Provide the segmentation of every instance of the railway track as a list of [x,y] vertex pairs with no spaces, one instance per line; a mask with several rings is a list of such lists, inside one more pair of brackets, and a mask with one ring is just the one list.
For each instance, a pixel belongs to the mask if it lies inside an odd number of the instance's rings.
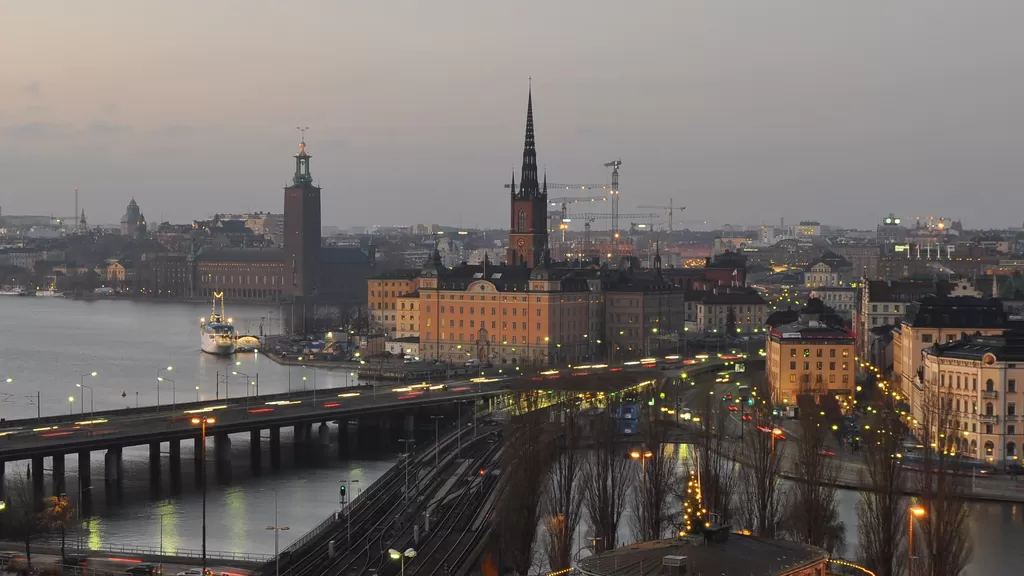
[[[394,468],[382,479],[382,483],[363,493],[359,499],[340,513],[328,529],[298,550],[289,552],[288,558],[282,558],[286,566],[281,573],[286,576],[317,576],[325,573],[328,567],[360,548],[371,535],[385,536],[384,530],[394,522],[393,513],[405,507],[406,465],[410,479],[410,492],[407,499],[414,501],[419,492],[431,479],[431,471],[435,477],[438,471],[433,471],[434,446],[429,449],[410,455],[409,461]],[[441,452],[454,446],[457,437],[453,434],[445,438],[438,448]],[[420,477],[421,471],[427,471],[426,479],[413,484],[411,479]],[[444,466],[449,465],[454,455],[450,453],[444,457]],[[335,553],[332,559],[329,547],[331,541],[335,541]],[[351,528],[351,547],[347,546],[349,525]],[[273,574],[271,566],[264,570],[264,574]],[[296,559],[295,554],[301,551],[302,555]],[[352,517],[345,518],[346,513]]]

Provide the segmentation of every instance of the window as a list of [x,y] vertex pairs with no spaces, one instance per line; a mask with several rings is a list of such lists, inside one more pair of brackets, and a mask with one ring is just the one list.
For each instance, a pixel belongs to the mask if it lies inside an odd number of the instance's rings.
[[829,362],[829,369],[830,371],[834,371],[836,368],[836,363],[834,362]]
[[816,363],[816,370],[822,370],[823,362],[819,361],[817,362]]
[[829,357],[831,358],[835,358],[836,356],[836,350],[835,348],[831,348],[829,351]]
[[985,415],[990,416],[994,415],[994,407],[992,403],[988,402],[985,407]]
[[803,362],[803,370],[805,371],[809,370],[809,362]]
[[795,348],[791,348],[790,351],[790,356],[792,357],[796,357],[797,353],[796,349]]
[[872,312],[877,313],[878,311],[878,306],[877,304],[873,304],[872,307]]
[[[849,355],[849,350],[844,349],[842,352],[842,357],[847,358]],[[844,368],[845,370],[845,367]]]
[[830,374],[829,377],[829,382],[830,384],[834,384],[835,382],[835,376],[834,374]]
[[1008,379],[1007,384],[1007,392],[1014,393],[1017,391],[1016,388],[1016,380],[1014,379]]
[[991,435],[993,432],[993,425],[991,424],[986,424],[984,430],[986,431],[983,433]]
[[1014,424],[1011,424],[1007,425],[1007,434],[1010,435],[1015,435],[1016,433],[1016,428]]
[[796,363],[795,361],[791,361],[790,364],[790,368],[791,370],[795,370],[796,368]]
[[931,334],[922,334],[921,337],[921,341],[924,343],[931,343],[933,340],[933,335]]
[[1007,409],[1006,414],[1009,415],[1016,415],[1016,406],[1015,402],[1009,402],[1007,405]]
[[518,215],[517,224],[517,231],[520,233],[527,233],[527,225],[526,210],[521,208]]
[[803,349],[803,357],[806,358],[810,357],[810,350],[808,349]]
[[843,374],[842,379],[842,383],[847,384],[849,383],[849,374]]
[[994,390],[994,383],[992,379],[987,379],[985,385],[985,391],[989,391],[990,392]]
[[846,371],[847,370],[849,369],[849,363],[847,362],[843,362],[842,365],[842,370]]
[[789,379],[790,383],[795,383],[796,381],[796,374],[791,373],[789,376]]
[[816,357],[821,358],[823,355],[823,350],[822,348],[818,348],[816,351]]

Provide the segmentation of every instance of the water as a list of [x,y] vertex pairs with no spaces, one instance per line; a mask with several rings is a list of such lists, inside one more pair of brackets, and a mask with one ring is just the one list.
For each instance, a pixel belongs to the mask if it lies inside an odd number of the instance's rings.
[[[213,398],[217,374],[232,370],[232,361],[198,353],[197,319],[209,312],[209,306],[118,301],[81,302],[61,299],[2,297],[0,303],[0,415],[9,418],[35,415],[35,394],[39,391],[44,415],[69,410],[68,395],[76,396],[75,411],[82,391],[75,386],[81,374],[95,370],[100,374],[85,383],[94,386],[96,410],[134,405],[136,391],[141,405],[156,404],[156,368],[172,364],[178,400],[195,400],[195,385],[200,385],[201,398]],[[291,528],[279,534],[282,549],[338,508],[338,481],[358,479],[354,492],[364,489],[390,466],[401,447],[390,439],[360,438],[364,447],[341,459],[333,445],[317,468],[292,467],[286,430],[282,439],[282,472],[255,477],[248,473],[248,435],[234,435],[232,449],[235,466],[231,484],[224,486],[211,482],[208,494],[208,549],[238,552],[272,553],[274,514],[274,488],[278,489],[278,525]],[[201,498],[192,481],[191,443],[182,443],[182,492],[170,495],[166,477],[158,495],[149,490],[148,453],[144,446],[124,450],[126,480],[122,496],[104,493],[100,452],[93,456],[90,532],[83,537],[92,545],[159,545],[161,528],[165,547],[196,549],[201,547]],[[967,576],[1006,573],[1009,566],[1024,564],[1024,504],[972,503],[970,525],[975,551]],[[254,375],[259,372],[261,393],[288,390],[288,370],[256,354],[235,357],[243,362],[242,371]],[[841,512],[848,531],[846,556],[854,557],[857,549],[857,492],[841,491]],[[269,317],[268,308],[232,306],[228,310],[243,332],[258,333],[260,317]],[[318,385],[344,386],[347,372],[317,370]],[[244,395],[243,380],[232,376],[229,387],[232,397]],[[75,459],[68,457],[68,488],[77,486]],[[312,373],[292,368],[292,384],[301,389],[303,372],[312,380]],[[8,483],[16,475],[19,463],[8,463]],[[277,329],[279,314],[275,309],[273,323]],[[12,384],[1,383],[7,376],[15,379]],[[162,389],[161,402],[170,399]]]

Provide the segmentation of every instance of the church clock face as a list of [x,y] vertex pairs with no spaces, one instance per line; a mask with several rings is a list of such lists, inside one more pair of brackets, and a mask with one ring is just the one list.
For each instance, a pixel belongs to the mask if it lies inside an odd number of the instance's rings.
[[517,240],[517,244],[520,248],[524,246],[525,246],[526,242],[524,238],[520,238]]

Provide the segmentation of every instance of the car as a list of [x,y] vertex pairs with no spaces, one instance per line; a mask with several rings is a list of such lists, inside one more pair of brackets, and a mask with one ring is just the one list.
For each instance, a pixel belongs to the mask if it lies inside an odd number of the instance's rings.
[[155,576],[163,573],[159,566],[154,564],[142,563],[130,567],[125,570],[125,573],[135,576]]
[[746,414],[746,413],[741,416],[742,421],[752,421],[752,417],[753,418],[751,414]]
[[1012,475],[1024,475],[1024,465],[1017,463],[1006,464],[1005,472]]
[[472,359],[466,361],[465,363],[465,367],[475,367],[480,366],[481,363],[479,359],[472,358]]
[[203,570],[200,568],[191,568],[177,573],[176,576],[203,576]]
[[737,412],[739,411],[739,407],[735,404],[729,404],[728,407],[728,411],[733,412]]

